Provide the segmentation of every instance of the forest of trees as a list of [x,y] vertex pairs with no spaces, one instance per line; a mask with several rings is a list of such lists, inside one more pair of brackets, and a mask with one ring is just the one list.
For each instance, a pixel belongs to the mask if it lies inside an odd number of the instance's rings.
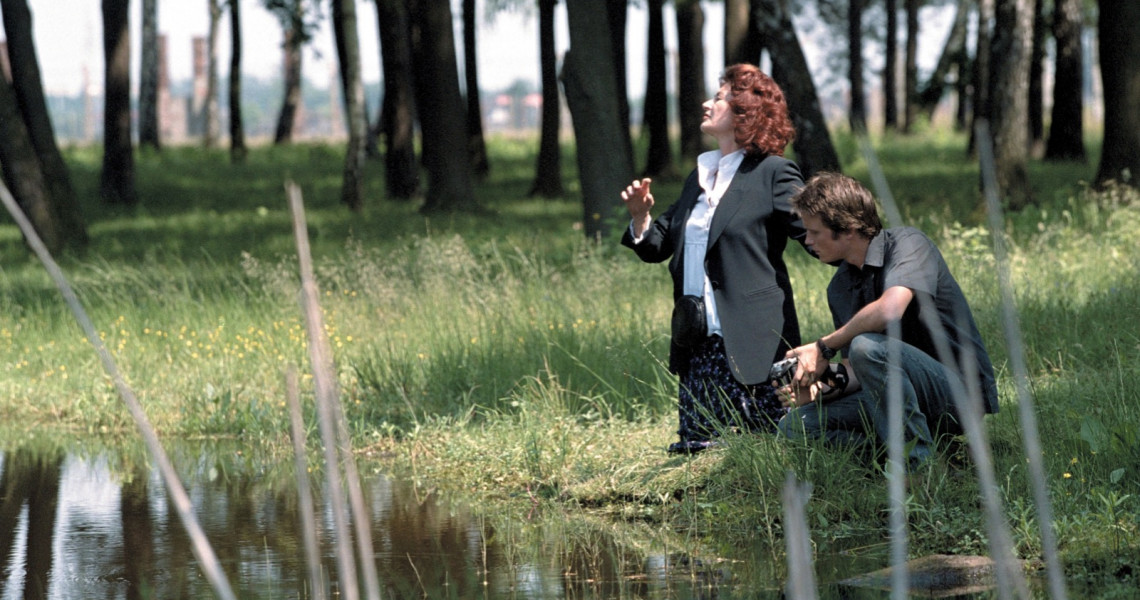
[[[571,116],[581,182],[584,230],[589,238],[603,237],[620,189],[636,175],[666,175],[702,148],[696,124],[705,95],[704,47],[723,43],[726,63],[770,61],[773,77],[785,88],[797,130],[793,152],[805,174],[841,168],[829,129],[841,125],[826,120],[792,11],[806,11],[846,46],[829,60],[843,60],[847,94],[845,126],[858,130],[868,125],[869,98],[881,98],[881,127],[906,134],[948,96],[956,99],[955,125],[970,132],[983,120],[992,133],[1000,193],[1011,210],[1035,203],[1026,175],[1029,159],[1086,161],[1083,134],[1086,32],[1094,33],[1103,93],[1104,134],[1095,184],[1114,182],[1135,186],[1140,167],[1140,2],[1125,0],[723,0],[725,31],[705,31],[704,11],[711,2],[644,0],[637,5],[648,11],[647,76],[641,122],[632,124],[626,67],[626,33],[629,5],[608,0],[565,0],[570,47],[560,61],[553,44],[558,0],[487,0],[486,10],[528,9],[539,18],[539,34],[532,47],[540,58],[543,105],[532,194],[551,197],[563,195],[558,138],[562,99]],[[368,116],[362,79],[357,6],[366,0],[260,0],[261,7],[275,15],[282,28],[285,78],[273,138],[275,144],[290,144],[302,90],[302,51],[323,19],[330,19],[335,36],[346,134],[342,198],[348,210],[364,209],[360,182],[366,170],[383,168],[389,199],[422,199],[422,212],[477,210],[473,186],[494,167],[486,153],[479,95],[462,92],[480,89],[474,58],[479,49],[474,0],[374,0],[383,74],[379,113]],[[52,251],[82,247],[87,241],[86,228],[59,149],[44,93],[26,0],[0,0],[8,58],[0,84],[0,160],[4,182]],[[137,136],[132,130],[130,0],[102,0],[104,77],[102,202],[135,205],[133,157],[141,145],[162,150],[157,117],[156,11],[162,11],[163,0],[143,0]],[[234,0],[207,0],[201,8],[209,13],[207,88],[202,145],[209,148],[222,140],[218,94],[228,88],[229,141],[234,162],[245,159],[245,120],[242,113],[241,40],[241,16]],[[956,15],[934,70],[920,81],[916,63],[921,9],[938,6]],[[675,96],[666,95],[665,27],[673,27],[677,41]],[[225,34],[231,38],[227,85],[220,85],[217,40]],[[668,114],[680,115],[681,157],[673,157]],[[883,50],[882,65],[867,63],[865,53],[870,41]],[[647,136],[647,156],[634,156],[633,132]],[[1050,100],[1042,97],[1046,78],[1054,83]],[[871,80],[882,86],[875,95],[867,90]],[[973,136],[964,152],[975,152]]]

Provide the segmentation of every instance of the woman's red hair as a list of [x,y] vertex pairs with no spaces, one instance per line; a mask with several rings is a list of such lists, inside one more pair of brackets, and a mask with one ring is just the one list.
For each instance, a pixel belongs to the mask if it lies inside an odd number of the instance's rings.
[[721,85],[728,84],[731,94],[730,105],[735,115],[735,141],[745,149],[746,153],[783,156],[785,148],[795,137],[795,130],[790,118],[784,94],[772,78],[753,65],[742,63],[729,66],[721,78]]

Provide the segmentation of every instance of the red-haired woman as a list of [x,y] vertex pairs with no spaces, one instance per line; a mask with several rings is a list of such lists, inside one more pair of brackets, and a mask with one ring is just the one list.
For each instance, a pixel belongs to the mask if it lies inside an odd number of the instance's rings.
[[694,453],[715,444],[715,437],[728,430],[772,431],[786,409],[767,379],[771,364],[801,342],[790,282],[783,256],[789,238],[802,244],[805,234],[800,220],[791,212],[789,200],[804,184],[798,165],[782,156],[795,134],[781,88],[767,75],[749,63],[727,67],[715,97],[705,102],[701,130],[716,141],[717,149],[701,154],[677,201],[655,220],[649,213],[654,204],[650,179],[636,180],[620,194],[633,220],[622,241],[645,262],[669,262],[675,301],[669,362],[670,371],[679,376],[679,441],[668,446],[672,453]]

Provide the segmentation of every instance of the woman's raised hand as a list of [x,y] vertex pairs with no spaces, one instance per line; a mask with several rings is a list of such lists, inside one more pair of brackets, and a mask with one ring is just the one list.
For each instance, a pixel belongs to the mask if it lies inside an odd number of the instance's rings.
[[621,198],[633,220],[634,232],[638,237],[648,228],[650,221],[650,211],[654,204],[654,199],[650,189],[652,180],[648,177],[640,180],[635,180],[621,192]]

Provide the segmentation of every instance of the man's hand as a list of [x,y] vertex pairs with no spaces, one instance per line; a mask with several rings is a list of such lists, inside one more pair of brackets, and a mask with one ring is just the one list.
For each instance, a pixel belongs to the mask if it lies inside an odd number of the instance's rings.
[[631,216],[635,237],[640,237],[651,224],[650,211],[654,204],[654,199],[650,189],[652,180],[647,178],[634,181],[621,192],[621,198]]
[[798,366],[791,385],[796,388],[806,388],[813,384],[817,383],[828,367],[828,361],[823,358],[819,346],[813,342],[788,351],[785,356],[789,358],[795,356],[798,360]]
[[799,407],[822,399],[824,384],[817,382],[807,386],[801,386],[794,383],[781,387],[778,391],[785,406],[790,408]]

